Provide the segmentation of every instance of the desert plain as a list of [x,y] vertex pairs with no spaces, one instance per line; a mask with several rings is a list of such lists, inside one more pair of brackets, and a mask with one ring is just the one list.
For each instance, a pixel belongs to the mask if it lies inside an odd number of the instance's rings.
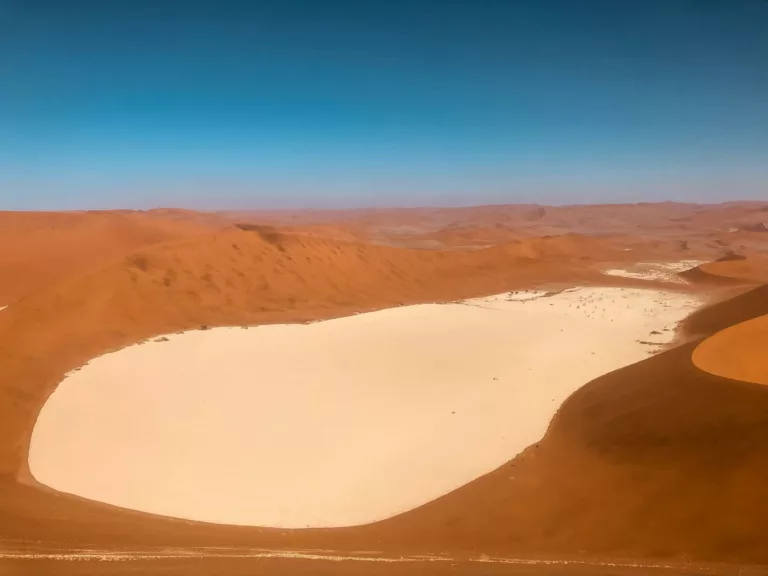
[[738,202],[717,205],[661,204],[578,206],[528,206],[317,211],[204,212],[164,210],[0,214],[0,340],[0,573],[122,574],[151,560],[168,573],[250,573],[255,570],[391,572],[402,571],[525,574],[588,573],[752,573],[768,563],[767,421],[768,347],[768,203]]

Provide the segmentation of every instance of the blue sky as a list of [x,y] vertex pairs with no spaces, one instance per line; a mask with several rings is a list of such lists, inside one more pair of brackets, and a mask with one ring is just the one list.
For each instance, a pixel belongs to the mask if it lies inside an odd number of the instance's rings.
[[134,1],[0,0],[0,208],[17,209],[183,206],[201,208],[463,204],[507,202],[573,203],[615,201],[768,199],[768,0],[414,0]]

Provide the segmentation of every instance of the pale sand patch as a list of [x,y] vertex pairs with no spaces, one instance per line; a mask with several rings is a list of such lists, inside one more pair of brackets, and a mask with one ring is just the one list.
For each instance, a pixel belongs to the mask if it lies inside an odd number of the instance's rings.
[[699,302],[689,296],[648,290],[613,288],[578,288],[550,296],[540,292],[506,294],[459,303],[410,306],[304,325],[279,325],[187,332],[101,356],[65,379],[43,407],[32,435],[29,460],[31,471],[39,481],[57,489],[120,506],[177,517],[224,523],[288,527],[353,525],[370,522],[412,509],[491,471],[542,437],[551,418],[568,395],[593,378],[646,357],[653,347],[639,342],[669,342],[675,327]]
[[685,261],[657,263],[637,263],[628,268],[622,269],[611,269],[603,270],[603,274],[636,279],[660,281],[685,284],[689,282],[681,277],[677,274],[696,267],[706,262],[698,260],[683,260]]

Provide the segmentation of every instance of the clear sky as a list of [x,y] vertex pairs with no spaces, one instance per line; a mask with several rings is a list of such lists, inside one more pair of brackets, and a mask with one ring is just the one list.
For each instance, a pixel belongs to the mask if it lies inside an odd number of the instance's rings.
[[768,199],[768,0],[213,0],[206,2],[170,0],[0,0],[0,209],[184,206],[191,207],[339,206],[465,204],[508,202],[566,203],[616,201]]

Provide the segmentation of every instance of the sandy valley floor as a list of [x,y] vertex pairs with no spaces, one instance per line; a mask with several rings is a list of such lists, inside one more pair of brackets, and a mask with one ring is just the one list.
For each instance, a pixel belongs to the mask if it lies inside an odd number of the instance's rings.
[[641,360],[673,338],[675,325],[700,303],[692,295],[627,288],[575,288],[560,293],[518,292],[454,303],[407,306],[317,323],[203,330],[174,334],[99,357],[66,378],[44,406],[33,432],[29,460],[35,479],[58,490],[133,509],[217,523],[287,527],[356,525],[376,521],[424,504],[496,468],[541,438],[557,409],[569,394],[599,375]]

